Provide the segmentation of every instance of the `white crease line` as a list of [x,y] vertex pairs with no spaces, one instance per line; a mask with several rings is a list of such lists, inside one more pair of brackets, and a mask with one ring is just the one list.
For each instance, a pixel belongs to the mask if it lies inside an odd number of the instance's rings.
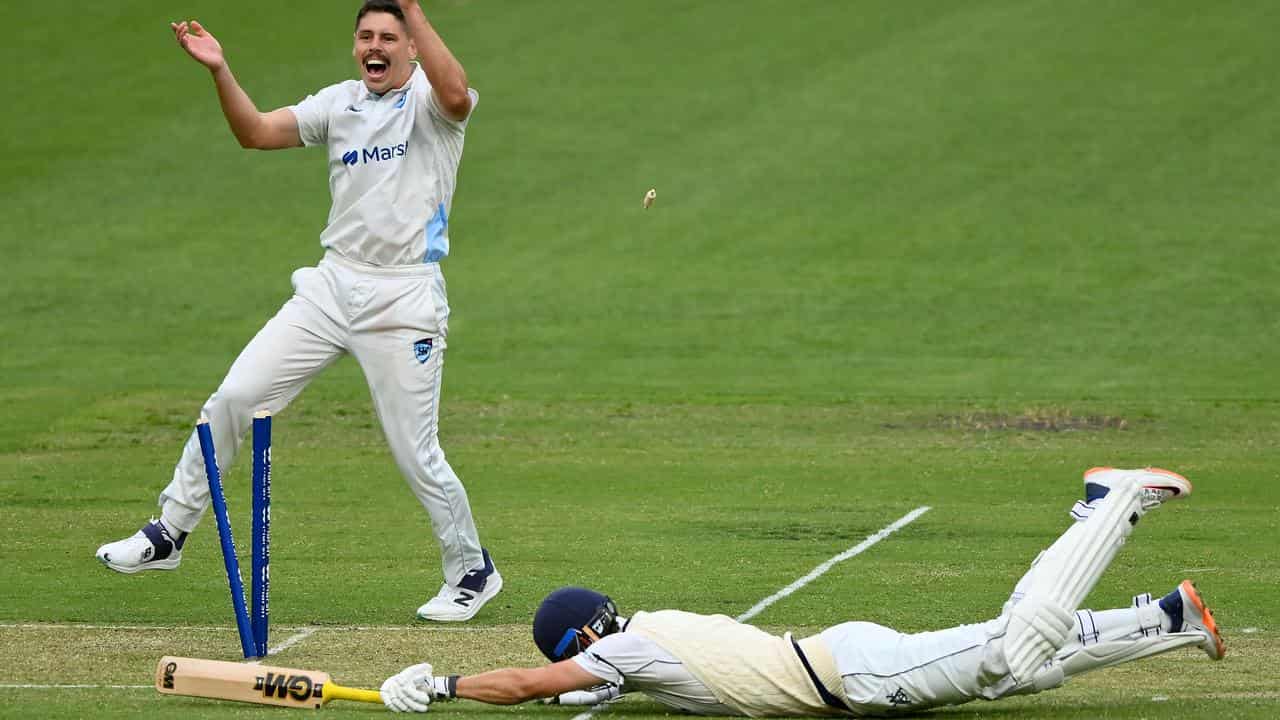
[[[236,630],[235,626],[179,625],[126,625],[63,623],[0,623],[0,629],[58,629],[81,630],[159,631],[209,631],[224,632]],[[364,626],[356,625],[341,626],[337,625],[287,626],[280,627],[307,627],[316,630],[330,630],[346,632],[359,631],[382,631],[386,630],[405,631],[413,631],[417,630],[434,632],[471,633],[496,630],[506,626],[446,626],[423,624],[409,625]]]
[[[151,685],[109,685],[87,684],[0,684],[0,689],[140,689],[154,687]],[[306,627],[283,642],[268,650],[268,655],[274,655],[300,642],[315,633],[320,628],[316,627]],[[245,663],[252,665],[260,664],[262,659],[256,659]]]
[[921,506],[852,547],[817,566],[808,574],[767,598],[761,601],[736,619],[743,622],[755,616],[777,601],[788,596],[824,574],[836,564],[860,554],[930,510],[930,506]]
[[210,626],[152,625],[115,625],[64,623],[0,623],[0,629],[69,629],[102,630],[148,631],[163,630],[197,630],[226,631],[229,627]]
[[0,689],[131,689],[149,689],[153,687],[152,685],[117,685],[95,684],[0,684]]
[[[267,652],[268,656],[277,654],[286,649],[295,645],[315,633],[320,628],[316,627],[306,627],[276,646],[269,648]],[[249,662],[248,664],[260,664],[262,659],[258,659]]]
[[[809,573],[776,593],[761,601],[747,611],[735,618],[742,623],[755,616],[779,600],[788,596],[827,572],[834,565],[860,554],[903,527],[909,524],[931,509],[929,506],[920,506],[852,547],[817,566]],[[612,701],[608,701],[594,706],[587,711],[575,716],[572,720],[588,720],[600,711],[605,710]]]

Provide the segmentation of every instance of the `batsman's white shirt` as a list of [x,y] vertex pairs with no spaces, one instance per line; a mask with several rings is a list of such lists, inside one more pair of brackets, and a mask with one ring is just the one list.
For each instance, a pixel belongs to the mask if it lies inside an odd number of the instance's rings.
[[602,680],[622,687],[625,692],[638,691],[669,707],[698,715],[734,715],[734,709],[720,703],[713,692],[689,671],[679,659],[653,641],[636,633],[622,632],[603,637],[573,659],[579,666]]
[[[699,715],[776,716],[874,716],[964,702],[980,697],[995,679],[985,672],[989,642],[1000,635],[1004,620],[928,633],[906,634],[875,624],[862,622],[843,623],[795,644],[805,648],[807,669],[794,651],[790,636],[777,637],[722,616],[704,616],[673,611],[637,612],[624,632],[607,635],[573,658],[578,665],[603,681],[619,684],[624,692],[639,691],[667,706]],[[843,707],[828,705],[819,698],[818,681]],[[830,653],[824,658],[814,643],[820,643]]]
[[[391,266],[437,262],[449,254],[448,219],[464,142],[466,120],[456,122],[443,115],[423,69],[416,64],[406,85],[381,95],[370,92],[361,80],[350,80],[327,87],[289,108],[296,117],[301,138],[306,146],[327,145],[329,160],[329,181],[332,203],[327,225],[320,237],[322,246],[352,260],[370,265]],[[469,89],[473,109],[479,94]]]

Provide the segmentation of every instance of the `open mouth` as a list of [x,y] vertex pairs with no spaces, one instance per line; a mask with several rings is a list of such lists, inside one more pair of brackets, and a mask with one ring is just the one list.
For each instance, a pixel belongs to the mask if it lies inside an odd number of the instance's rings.
[[387,77],[389,70],[389,62],[384,58],[377,56],[370,56],[365,59],[363,65],[366,74],[369,79],[375,83],[383,80]]

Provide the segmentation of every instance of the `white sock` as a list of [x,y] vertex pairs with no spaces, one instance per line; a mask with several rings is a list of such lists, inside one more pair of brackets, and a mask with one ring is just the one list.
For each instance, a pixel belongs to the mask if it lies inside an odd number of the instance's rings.
[[164,529],[174,541],[177,549],[181,549],[187,535],[187,532],[180,529],[169,520],[165,519],[162,515],[159,521]]
[[1080,644],[1086,647],[1095,644],[1144,634],[1144,629],[1155,628],[1157,632],[1167,624],[1164,614],[1157,606],[1152,605],[1141,608],[1130,607],[1098,611],[1082,609],[1075,613],[1076,623],[1073,629]]

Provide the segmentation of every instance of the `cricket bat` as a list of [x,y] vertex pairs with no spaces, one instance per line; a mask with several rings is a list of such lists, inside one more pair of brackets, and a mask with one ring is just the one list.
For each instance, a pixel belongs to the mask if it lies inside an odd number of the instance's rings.
[[317,671],[172,656],[164,656],[158,662],[155,678],[156,689],[161,693],[201,697],[298,708],[318,708],[332,699],[382,703],[379,691],[344,687],[332,682],[328,673]]

